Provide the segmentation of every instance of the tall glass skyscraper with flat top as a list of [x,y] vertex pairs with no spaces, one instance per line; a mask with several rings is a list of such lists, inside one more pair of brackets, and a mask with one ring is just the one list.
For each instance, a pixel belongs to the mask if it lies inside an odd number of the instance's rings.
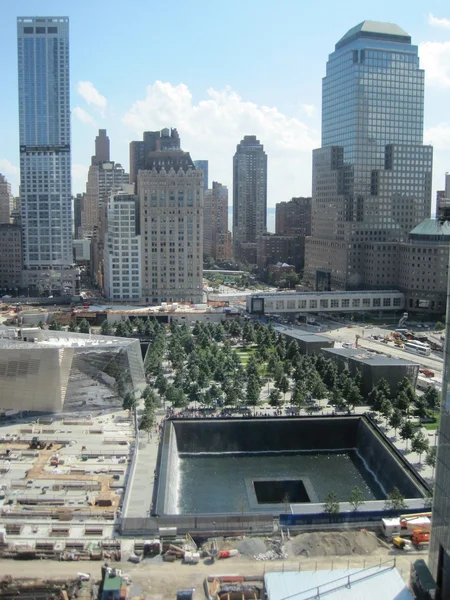
[[307,240],[305,274],[317,287],[354,288],[380,288],[395,284],[393,261],[395,243],[406,240],[408,234],[417,224],[430,215],[431,199],[432,148],[423,144],[424,72],[419,66],[418,47],[411,44],[411,37],[396,24],[365,21],[351,29],[339,40],[328,60],[322,91],[322,147],[313,153],[312,237]]
[[69,271],[73,263],[71,235],[71,162],[70,129],[69,62],[69,19],[65,17],[18,17],[17,22],[18,45],[19,122],[20,132],[20,169],[24,275],[28,286],[51,292],[70,290],[72,279]]

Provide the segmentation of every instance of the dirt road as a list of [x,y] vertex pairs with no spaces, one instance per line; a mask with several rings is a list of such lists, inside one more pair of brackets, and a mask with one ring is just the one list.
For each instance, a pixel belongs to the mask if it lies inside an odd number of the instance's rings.
[[[308,570],[338,568],[362,568],[376,565],[383,561],[396,558],[397,567],[407,583],[409,577],[410,563],[419,558],[426,558],[426,552],[416,552],[409,554],[386,550],[380,548],[377,552],[366,557],[314,558],[294,557],[281,561],[260,562],[244,556],[218,562],[212,565],[201,562],[197,565],[185,565],[178,561],[174,563],[163,563],[160,557],[146,560],[137,565],[129,563],[113,563],[125,573],[131,576],[133,582],[129,596],[144,596],[149,600],[166,600],[175,598],[177,589],[193,586],[198,592],[198,597],[203,599],[203,581],[207,575],[234,574],[258,575],[263,576],[265,572],[280,571]],[[75,562],[35,561],[24,562],[9,560],[0,560],[0,574],[5,575],[9,574],[15,577],[70,578],[76,576],[78,572],[90,573],[95,580],[100,577],[101,562]]]

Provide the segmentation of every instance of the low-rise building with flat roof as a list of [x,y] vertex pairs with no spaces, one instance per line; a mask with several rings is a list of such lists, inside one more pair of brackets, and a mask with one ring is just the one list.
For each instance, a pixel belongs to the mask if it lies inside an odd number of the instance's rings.
[[377,384],[380,379],[385,379],[389,384],[393,394],[404,377],[408,378],[414,388],[416,387],[420,364],[412,361],[384,356],[364,349],[350,348],[326,348],[322,351],[326,357],[334,360],[340,370],[347,368],[352,376],[359,370],[361,373],[365,393],[369,393]]

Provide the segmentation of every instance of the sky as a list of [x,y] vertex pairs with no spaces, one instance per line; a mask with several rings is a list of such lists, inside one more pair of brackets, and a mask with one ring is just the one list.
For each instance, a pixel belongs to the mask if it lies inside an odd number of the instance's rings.
[[268,158],[268,207],[296,196],[311,196],[312,149],[320,146],[321,83],[327,59],[335,44],[352,27],[365,19],[394,22],[410,33],[413,44],[419,45],[421,65],[426,71],[424,143],[434,145],[434,171],[433,192],[443,188],[444,173],[450,170],[450,3],[446,0],[379,0],[369,6],[359,0],[308,2],[301,0],[173,0],[166,2],[151,0],[107,1],[2,0],[1,7],[0,66],[0,170],[12,184],[13,193],[18,194],[19,165],[16,16],[39,16],[69,16],[72,130],[72,190],[74,194],[85,190],[86,177],[98,128],[106,128],[111,141],[111,159],[129,169],[129,141],[142,139],[142,131],[173,127],[178,128],[183,149],[189,151],[193,159],[208,159],[210,178],[232,188],[232,158],[237,145],[244,135],[256,135],[264,145]]

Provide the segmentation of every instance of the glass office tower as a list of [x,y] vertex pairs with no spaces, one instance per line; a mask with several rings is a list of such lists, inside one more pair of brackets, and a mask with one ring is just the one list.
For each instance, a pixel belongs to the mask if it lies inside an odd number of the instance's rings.
[[429,560],[430,569],[434,576],[440,590],[440,597],[436,600],[443,600],[450,597],[450,278],[449,276],[447,298],[447,311],[444,360],[444,374],[443,378],[441,414],[439,426],[439,432],[433,507],[432,518],[432,525]]
[[64,287],[64,277],[57,274],[72,265],[71,218],[71,164],[70,139],[69,52],[69,21],[67,17],[21,17],[17,19],[20,148],[20,171],[24,274],[30,285],[53,291]]
[[392,273],[382,270],[377,258],[389,261],[387,247],[374,247],[370,245],[405,241],[411,229],[431,214],[431,193],[432,148],[423,145],[424,72],[419,66],[418,47],[411,44],[411,37],[395,24],[365,21],[347,32],[338,42],[329,58],[323,83],[322,112],[322,148],[313,152],[312,236],[307,245],[306,270],[309,278],[314,279],[317,271],[328,272],[330,284],[339,288],[380,287],[393,284]]

